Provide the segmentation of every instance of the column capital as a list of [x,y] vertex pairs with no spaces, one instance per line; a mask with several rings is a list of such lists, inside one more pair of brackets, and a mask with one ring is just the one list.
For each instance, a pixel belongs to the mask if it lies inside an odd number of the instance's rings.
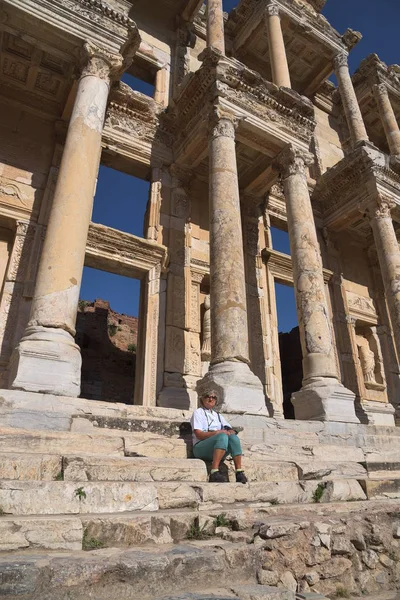
[[81,77],[89,76],[89,75],[97,77],[108,82],[117,77],[123,72],[124,62],[123,58],[121,54],[114,54],[109,52],[105,49],[98,46],[90,42],[86,42],[83,46],[80,53],[81,71]]
[[388,91],[387,86],[386,84],[381,82],[382,83],[375,83],[372,87],[374,94],[381,96],[388,96]]
[[267,5],[264,13],[267,18],[273,16],[280,16],[280,10],[278,5],[274,2],[269,2]]
[[335,70],[339,68],[344,66],[348,67],[348,54],[344,52],[341,52],[334,57],[333,61],[333,65]]
[[281,173],[284,179],[292,175],[300,174],[306,176],[306,167],[314,163],[314,158],[312,154],[306,151],[304,151],[291,145],[287,145],[280,153],[273,162],[273,168]]
[[391,198],[385,197],[380,196],[378,200],[370,203],[366,208],[366,214],[369,220],[376,219],[382,219],[391,218],[391,209],[395,208],[396,204]]
[[233,113],[219,106],[214,106],[210,114],[209,127],[210,134],[212,138],[223,137],[235,138],[235,133],[239,120]]

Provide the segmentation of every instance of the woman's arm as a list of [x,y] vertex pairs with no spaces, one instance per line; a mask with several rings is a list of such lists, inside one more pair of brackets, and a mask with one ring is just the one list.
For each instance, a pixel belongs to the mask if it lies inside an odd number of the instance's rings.
[[232,432],[225,430],[220,430],[204,432],[204,431],[198,429],[194,429],[194,433],[197,439],[201,441],[218,434],[222,433],[228,435]]

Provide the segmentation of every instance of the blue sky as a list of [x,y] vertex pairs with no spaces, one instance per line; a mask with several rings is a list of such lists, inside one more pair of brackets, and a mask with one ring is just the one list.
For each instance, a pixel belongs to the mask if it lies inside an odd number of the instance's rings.
[[[349,27],[361,31],[363,39],[350,54],[350,67],[352,71],[356,70],[361,60],[374,51],[388,64],[400,63],[400,53],[398,40],[400,16],[400,0],[328,0],[323,13],[337,30],[342,33]],[[101,166],[94,205],[93,221],[141,236],[143,235],[143,221],[148,195],[149,183]],[[87,300],[98,298],[109,300],[112,308],[119,312],[134,315],[138,314],[139,293],[140,283],[136,280],[85,268],[81,291],[81,298]],[[288,331],[297,324],[293,289],[285,286],[276,285],[279,326],[280,331]],[[288,252],[288,240],[285,232],[273,231],[273,248],[283,252]],[[122,80],[145,93],[149,93],[149,86],[139,84],[127,75]],[[224,10],[228,11],[238,4],[237,0],[224,0]]]

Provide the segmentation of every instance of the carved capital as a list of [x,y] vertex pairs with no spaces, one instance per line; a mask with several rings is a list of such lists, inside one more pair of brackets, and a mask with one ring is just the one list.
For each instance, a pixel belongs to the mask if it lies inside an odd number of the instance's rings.
[[95,45],[90,42],[86,42],[81,51],[81,77],[91,75],[108,82],[113,79],[120,76],[123,71],[123,67],[124,63],[123,58],[120,54],[114,54],[110,53],[106,50]]
[[274,169],[280,172],[284,179],[292,175],[299,175],[306,176],[306,167],[314,163],[313,155],[297,148],[291,145],[287,145],[276,158],[273,165]]
[[235,139],[235,130],[238,124],[238,118],[232,113],[221,108],[218,106],[213,108],[209,123],[210,130],[210,134],[212,138],[223,137],[227,137]]
[[267,18],[273,16],[279,16],[280,14],[279,6],[273,2],[269,2],[267,5],[265,12],[265,14]]
[[333,65],[335,70],[339,68],[344,66],[348,67],[348,54],[344,52],[336,55],[333,60]]
[[385,83],[381,83],[379,84],[374,84],[372,87],[375,97],[387,97],[388,95],[388,91],[387,87]]
[[380,197],[377,203],[374,202],[367,206],[366,214],[370,220],[375,219],[384,219],[391,218],[391,211],[397,204],[389,198]]

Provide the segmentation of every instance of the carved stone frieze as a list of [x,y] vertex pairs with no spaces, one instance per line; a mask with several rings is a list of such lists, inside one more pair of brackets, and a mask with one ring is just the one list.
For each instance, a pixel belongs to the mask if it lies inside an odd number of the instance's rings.
[[171,132],[164,128],[163,124],[160,119],[160,108],[154,100],[139,92],[133,91],[130,87],[120,81],[117,86],[111,90],[110,101],[106,116],[106,126],[125,134],[136,137],[140,140],[150,143],[157,143],[167,147],[171,147],[173,138]]
[[91,223],[89,229],[86,251],[86,264],[95,268],[99,268],[102,264],[110,266],[113,265],[113,271],[132,276],[136,276],[140,277],[147,272],[159,265],[161,269],[165,268],[167,260],[167,248],[152,241],[143,239],[99,224]]
[[79,9],[86,11],[83,15],[89,13],[93,18],[93,13],[97,14],[103,18],[105,17],[119,24],[126,26],[131,26],[135,24],[128,16],[115,9],[107,3],[102,0],[55,0],[56,3],[68,7],[74,4],[76,10],[81,11]]
[[292,135],[297,135],[303,140],[309,142],[315,129],[314,110],[312,105],[309,101],[292,90],[279,89],[271,83],[265,80],[257,73],[249,69],[234,59],[225,57],[213,49],[208,49],[204,54],[202,67],[196,72],[191,75],[176,101],[173,112],[175,116],[175,129],[183,137],[191,135],[193,130],[193,121],[198,120],[200,112],[205,115],[206,106],[211,112],[216,93],[227,98],[231,104],[262,119],[275,123],[278,128]]
[[369,297],[363,296],[350,291],[346,291],[347,304],[349,309],[351,318],[362,318],[366,319],[375,323],[377,319],[377,315],[373,300]]

